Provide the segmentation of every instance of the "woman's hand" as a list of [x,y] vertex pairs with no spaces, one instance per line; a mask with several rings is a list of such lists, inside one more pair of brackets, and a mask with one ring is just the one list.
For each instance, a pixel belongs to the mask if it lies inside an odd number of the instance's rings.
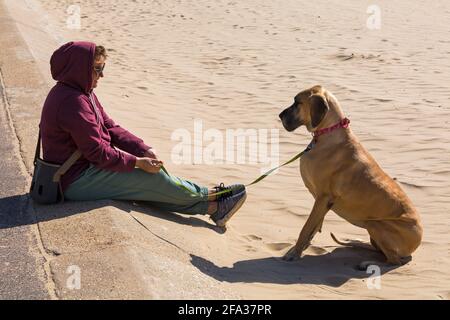
[[154,149],[152,148],[149,149],[145,152],[143,156],[147,158],[149,158],[153,159],[158,160],[158,158]]
[[141,169],[148,173],[158,173],[163,165],[163,162],[158,160],[145,157],[141,158],[137,158],[136,161],[136,166]]

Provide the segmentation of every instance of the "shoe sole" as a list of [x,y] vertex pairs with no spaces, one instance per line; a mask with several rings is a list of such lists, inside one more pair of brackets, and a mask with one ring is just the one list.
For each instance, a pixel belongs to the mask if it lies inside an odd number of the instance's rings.
[[223,218],[218,220],[215,222],[217,226],[222,227],[224,227],[226,224],[231,218],[241,207],[245,201],[247,197],[247,196],[246,192],[244,195],[235,205]]

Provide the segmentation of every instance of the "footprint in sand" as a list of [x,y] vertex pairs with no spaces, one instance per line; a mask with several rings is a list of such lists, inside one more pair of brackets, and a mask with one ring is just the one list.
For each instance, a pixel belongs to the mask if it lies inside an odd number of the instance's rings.
[[[291,243],[285,243],[281,242],[279,243],[267,243],[265,244],[268,249],[275,251],[281,251],[289,247],[293,246],[293,244]],[[328,252],[326,249],[319,247],[311,245],[304,251],[309,254],[319,255],[324,254]]]
[[375,97],[375,101],[381,102],[384,103],[391,102],[394,100],[390,99],[376,98]]
[[338,54],[333,57],[340,59],[342,61],[346,61],[354,58],[355,57],[354,53],[349,54],[351,55],[345,54]]
[[306,250],[307,253],[318,254],[316,255],[323,254],[324,254],[328,252],[327,250],[321,247],[310,245]]
[[258,236],[254,235],[248,235],[243,237],[250,241],[254,240],[258,241],[262,240],[262,238]]
[[290,243],[267,243],[265,244],[268,249],[275,251],[279,251],[284,250],[284,249],[289,247],[293,245]]
[[247,252],[257,252],[257,249],[249,245],[245,245],[244,248],[245,248]]
[[398,179],[395,179],[403,185],[409,187],[418,189],[422,189],[426,187],[423,185],[416,184],[403,181],[399,181]]

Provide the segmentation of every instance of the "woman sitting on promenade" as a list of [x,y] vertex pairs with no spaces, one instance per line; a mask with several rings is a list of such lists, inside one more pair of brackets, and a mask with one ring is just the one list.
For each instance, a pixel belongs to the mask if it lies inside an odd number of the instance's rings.
[[[44,160],[50,162],[63,164],[78,148],[83,156],[62,176],[61,183],[65,198],[69,200],[93,200],[108,199],[150,201],[154,206],[171,211],[189,214],[207,214],[219,226],[223,226],[242,205],[246,198],[246,190],[242,184],[227,186],[221,184],[210,190],[189,181],[177,178],[177,182],[161,169],[163,162],[159,160],[154,150],[137,137],[115,123],[105,112],[93,90],[103,76],[107,54],[105,48],[89,42],[69,42],[54,52],[50,61],[52,77],[58,82],[50,91],[43,107],[40,125]],[[213,194],[220,191],[220,195]]]

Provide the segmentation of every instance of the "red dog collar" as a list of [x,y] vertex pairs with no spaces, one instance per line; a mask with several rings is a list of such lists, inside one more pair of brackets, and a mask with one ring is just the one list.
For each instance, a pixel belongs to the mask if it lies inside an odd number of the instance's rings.
[[344,118],[338,123],[330,127],[318,130],[312,133],[315,140],[320,136],[324,134],[329,133],[339,128],[348,128],[350,121],[348,118]]

